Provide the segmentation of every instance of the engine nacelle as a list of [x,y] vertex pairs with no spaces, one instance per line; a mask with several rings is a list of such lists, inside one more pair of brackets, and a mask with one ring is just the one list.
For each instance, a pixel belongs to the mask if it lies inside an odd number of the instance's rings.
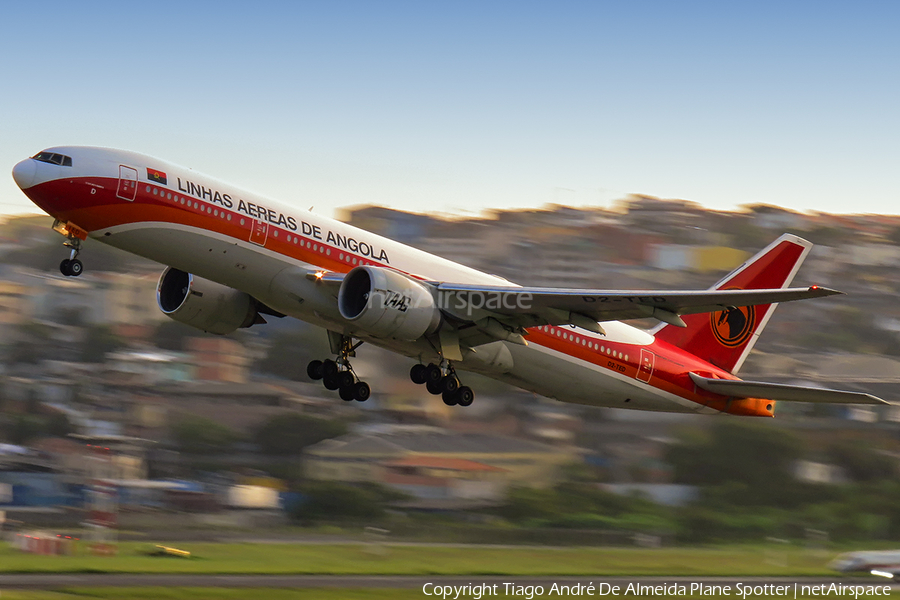
[[432,295],[424,286],[393,270],[371,266],[359,266],[352,269],[343,279],[338,296],[338,308],[343,317],[374,337],[410,341],[416,340],[439,329],[441,314]]
[[210,333],[219,334],[228,334],[242,327],[248,327],[256,322],[258,315],[255,302],[251,296],[235,289],[204,279],[169,266],[162,274],[159,280],[157,292],[158,305],[163,313],[175,320]]

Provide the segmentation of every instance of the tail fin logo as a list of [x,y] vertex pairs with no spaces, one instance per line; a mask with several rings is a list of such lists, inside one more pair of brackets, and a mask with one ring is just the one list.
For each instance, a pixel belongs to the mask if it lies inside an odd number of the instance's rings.
[[755,307],[751,306],[743,307],[730,307],[724,310],[710,314],[710,322],[713,334],[720,343],[727,347],[737,347],[745,343],[751,336],[755,326],[756,316]]

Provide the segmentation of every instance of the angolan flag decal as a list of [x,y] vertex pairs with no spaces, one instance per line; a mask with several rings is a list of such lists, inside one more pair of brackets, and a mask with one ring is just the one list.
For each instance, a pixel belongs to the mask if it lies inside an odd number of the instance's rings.
[[167,183],[167,177],[166,173],[158,170],[147,168],[147,174],[148,180],[159,184],[166,185]]

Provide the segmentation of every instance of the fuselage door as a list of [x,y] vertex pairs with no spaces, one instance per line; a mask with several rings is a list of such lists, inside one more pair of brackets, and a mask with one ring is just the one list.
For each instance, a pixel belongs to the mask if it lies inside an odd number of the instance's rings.
[[268,222],[254,219],[251,224],[251,229],[249,242],[264,246],[267,240],[268,230]]
[[117,191],[117,196],[128,201],[134,201],[136,196],[138,184],[138,173],[136,169],[123,165],[119,165],[119,177]]
[[641,351],[640,362],[636,376],[638,380],[649,384],[655,367],[655,354],[648,350],[642,348]]

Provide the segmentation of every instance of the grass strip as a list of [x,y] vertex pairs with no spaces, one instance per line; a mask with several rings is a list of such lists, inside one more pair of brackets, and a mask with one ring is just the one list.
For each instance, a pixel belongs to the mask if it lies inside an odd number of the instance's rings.
[[44,556],[22,553],[10,547],[0,547],[0,573],[127,573],[389,575],[517,575],[540,576],[567,575],[728,576],[835,576],[827,565],[837,552],[778,546],[733,546],[649,549],[629,548],[566,548],[447,546],[346,544],[185,543],[180,545],[192,554],[191,558],[150,556],[151,544],[121,543],[118,555],[108,557],[80,554],[73,556]]

